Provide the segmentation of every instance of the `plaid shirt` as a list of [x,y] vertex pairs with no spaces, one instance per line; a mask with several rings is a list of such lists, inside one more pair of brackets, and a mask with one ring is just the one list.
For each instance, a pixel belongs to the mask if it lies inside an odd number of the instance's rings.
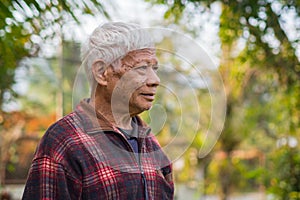
[[96,112],[87,102],[83,101],[76,107],[75,111],[66,116],[51,126],[44,135],[36,151],[30,170],[22,199],[27,200],[34,200],[39,199],[48,200],[59,199],[63,200],[72,199],[118,199],[122,200],[137,199],[161,200],[166,199],[173,199],[174,188],[170,161],[162,151],[154,135],[150,133],[150,129],[137,117],[134,119],[138,121],[138,139],[139,153],[135,153],[124,135],[117,128],[113,126],[102,116]]

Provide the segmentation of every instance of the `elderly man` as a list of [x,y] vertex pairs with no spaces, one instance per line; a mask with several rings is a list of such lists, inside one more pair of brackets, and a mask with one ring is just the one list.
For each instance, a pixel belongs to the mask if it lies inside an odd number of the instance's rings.
[[125,200],[132,199],[147,199],[152,200],[173,199],[174,188],[173,184],[171,164],[169,160],[162,150],[150,129],[137,115],[150,109],[160,80],[157,75],[158,63],[149,33],[137,25],[128,23],[114,22],[97,27],[82,48],[82,63],[86,70],[91,86],[91,97],[82,101],[73,112],[52,125],[44,135],[36,151],[29,173],[23,196],[23,199],[33,200],[38,199],[115,199]]

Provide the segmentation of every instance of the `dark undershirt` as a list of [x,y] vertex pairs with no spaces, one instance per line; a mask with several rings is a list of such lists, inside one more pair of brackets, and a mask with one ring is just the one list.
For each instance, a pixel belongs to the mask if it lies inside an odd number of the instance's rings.
[[118,128],[125,136],[127,140],[131,146],[134,152],[137,153],[138,153],[138,144],[137,140],[138,134],[138,128],[136,124],[132,120],[132,125],[133,129],[129,130],[120,128],[118,126]]

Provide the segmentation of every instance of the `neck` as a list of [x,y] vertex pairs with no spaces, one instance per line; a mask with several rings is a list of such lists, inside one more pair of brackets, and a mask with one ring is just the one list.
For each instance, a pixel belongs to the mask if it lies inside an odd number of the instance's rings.
[[101,95],[97,95],[97,94],[101,94],[100,92],[96,92],[95,94],[91,96],[90,104],[94,107],[97,112],[99,113],[114,126],[124,129],[132,129],[131,123],[132,119],[128,111],[126,113],[126,109],[122,108],[122,106],[115,105],[111,105],[111,101],[110,98],[106,98]]

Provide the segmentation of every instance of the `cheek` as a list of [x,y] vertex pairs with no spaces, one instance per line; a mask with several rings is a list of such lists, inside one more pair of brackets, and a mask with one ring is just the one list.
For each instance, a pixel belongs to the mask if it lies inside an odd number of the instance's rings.
[[125,78],[129,81],[127,82],[129,82],[133,83],[137,85],[141,85],[145,83],[147,79],[147,75],[144,73],[132,72],[127,73],[124,77]]
[[134,92],[136,93],[133,93],[129,100],[129,106],[131,107],[138,108],[142,110],[147,110],[151,108],[152,104],[151,102],[148,102],[141,97],[138,93],[139,92]]
[[124,103],[126,103],[134,101],[139,101],[139,95],[138,97],[139,92],[138,89],[146,84],[147,76],[137,73],[133,71],[127,71],[129,72],[115,74],[115,76],[119,76],[116,78],[119,79],[116,83],[112,94],[112,101],[120,102],[121,101]]
[[121,92],[127,94],[127,95],[130,94],[132,95],[136,90],[144,85],[145,85],[147,78],[146,76],[143,76],[132,73],[128,73],[123,76],[122,77],[119,82],[118,81],[117,87]]

